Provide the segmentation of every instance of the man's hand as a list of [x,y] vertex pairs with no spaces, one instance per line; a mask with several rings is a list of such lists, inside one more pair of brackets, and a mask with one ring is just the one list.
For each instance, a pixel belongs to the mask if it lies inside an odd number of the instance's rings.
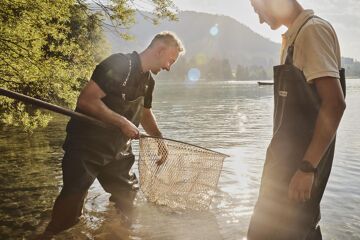
[[292,200],[299,202],[304,202],[310,199],[311,195],[311,192],[314,181],[314,173],[306,173],[299,170],[298,170],[292,178],[289,187],[288,193],[288,197]]
[[158,138],[160,139],[156,139],[156,141],[158,145],[158,153],[157,155],[161,157],[156,161],[157,166],[162,164],[167,160],[168,156],[168,148],[166,144],[163,139],[162,139]]
[[131,139],[138,139],[140,133],[138,128],[131,122],[125,118],[124,117],[123,123],[121,127],[121,130],[125,135]]

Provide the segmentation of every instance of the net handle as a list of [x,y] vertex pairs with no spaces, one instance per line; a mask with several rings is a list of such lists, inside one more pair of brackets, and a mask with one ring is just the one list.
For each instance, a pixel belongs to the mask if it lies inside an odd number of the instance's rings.
[[148,135],[144,133],[140,133],[139,139],[142,138],[147,138],[160,139],[167,140],[179,143],[188,145],[202,149],[206,151],[207,151],[221,155],[224,157],[230,157],[229,155],[216,151],[203,147],[193,144],[192,144],[185,142],[168,138],[154,136]]
[[62,107],[43,101],[39,99],[28,96],[20,93],[2,88],[0,88],[0,96],[5,96],[9,98],[23,102],[26,104],[31,104],[40,108],[41,108],[77,119],[89,123],[108,129],[116,131],[120,131],[115,126],[105,123],[97,119],[81,113],[80,112],[76,112],[66,108]]
[[[105,123],[99,120],[81,113],[70,110],[38,99],[22,94],[9,90],[0,87],[0,95],[8,97],[25,103],[34,105],[38,107],[46,109],[57,113],[75,118],[86,122],[91,123],[104,128],[114,130],[119,130],[115,126]],[[152,136],[141,133],[139,138],[154,138],[167,140],[189,145],[200,148],[207,151],[222,155],[225,157],[229,157],[228,155],[218,152],[205,148],[195,145],[176,140],[165,138]]]

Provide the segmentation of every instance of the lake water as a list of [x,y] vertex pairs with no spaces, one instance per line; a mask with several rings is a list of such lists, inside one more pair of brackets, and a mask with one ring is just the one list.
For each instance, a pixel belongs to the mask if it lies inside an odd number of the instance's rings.
[[[230,157],[225,160],[218,187],[218,191],[208,212],[174,211],[149,204],[139,192],[135,206],[135,217],[131,227],[125,229],[108,200],[109,195],[103,191],[97,181],[90,189],[85,206],[83,219],[76,227],[56,237],[56,239],[119,239],[186,240],[199,239],[209,240],[228,239],[245,239],[249,221],[257,196],[266,148],[271,138],[273,105],[272,86],[259,87],[255,82],[210,82],[182,83],[167,81],[157,82],[154,97],[153,108],[162,131],[166,137],[192,143],[228,154]],[[15,128],[3,128],[0,134],[0,239],[27,239],[31,234],[44,228],[50,216],[52,204],[61,187],[61,162],[62,154],[61,145],[65,136],[65,126],[68,119],[58,115],[50,126],[29,136]],[[360,239],[360,126],[357,121],[360,116],[360,79],[348,80],[347,99],[347,108],[339,129],[333,170],[322,203],[322,218],[321,223],[324,239]]]

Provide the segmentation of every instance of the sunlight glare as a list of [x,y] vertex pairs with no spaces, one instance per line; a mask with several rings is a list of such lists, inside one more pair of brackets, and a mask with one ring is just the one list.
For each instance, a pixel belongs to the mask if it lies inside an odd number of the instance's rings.
[[210,32],[211,35],[215,37],[216,36],[218,35],[219,31],[218,24],[215,24],[215,25],[211,27],[209,32]]
[[194,81],[194,82],[199,80],[201,75],[201,73],[199,69],[195,68],[191,68],[188,72],[188,78],[190,81]]

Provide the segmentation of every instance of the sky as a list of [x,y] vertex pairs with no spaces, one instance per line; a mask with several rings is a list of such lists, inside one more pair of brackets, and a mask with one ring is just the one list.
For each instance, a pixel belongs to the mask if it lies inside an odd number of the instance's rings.
[[[313,9],[317,15],[327,20],[332,24],[336,31],[338,36],[343,57],[350,57],[360,61],[360,0],[297,0],[306,9]],[[281,42],[281,34],[285,32],[287,28],[283,27],[275,31],[271,30],[266,24],[259,24],[258,18],[251,7],[249,0],[174,0],[175,5],[181,10],[188,10],[218,14],[224,15],[232,17],[251,28],[254,31],[275,42]]]

